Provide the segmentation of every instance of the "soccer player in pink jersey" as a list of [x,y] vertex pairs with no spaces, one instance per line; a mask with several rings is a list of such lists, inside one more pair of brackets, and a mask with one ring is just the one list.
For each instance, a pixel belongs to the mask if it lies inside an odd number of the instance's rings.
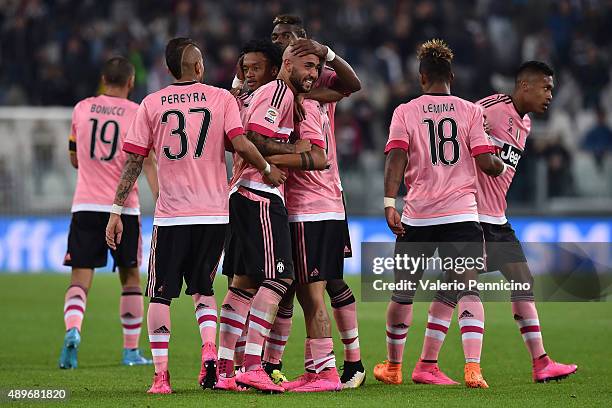
[[[412,257],[431,257],[437,249],[441,258],[483,258],[483,233],[478,221],[476,197],[476,165],[489,176],[500,176],[508,167],[496,156],[483,127],[484,118],[481,110],[475,104],[450,95],[450,86],[453,78],[452,65],[452,52],[442,40],[431,40],[421,45],[418,52],[420,80],[424,95],[399,106],[394,112],[385,151],[387,155],[385,169],[385,214],[389,228],[397,235],[395,254]],[[465,271],[449,270],[452,280],[466,284],[466,289],[458,292],[459,321],[465,358],[465,382],[468,387],[489,387],[480,372],[480,358],[484,328],[484,311],[478,292],[468,290],[467,283],[476,279],[476,269],[469,269]],[[401,366],[407,333],[412,321],[412,305],[416,289],[394,290],[387,312],[387,344],[388,360],[374,367],[374,375],[377,380],[392,384],[400,384],[402,380]],[[395,268],[396,281],[405,279],[417,285],[423,273],[423,268],[408,270]],[[403,176],[408,190],[402,215],[395,209],[395,199]],[[439,372],[431,370],[447,383],[455,383]]]
[[[272,156],[267,159],[278,165],[318,171],[290,170],[286,185],[286,200],[292,236],[293,258],[297,276],[296,289],[298,299],[302,307],[306,324],[305,359],[305,373],[294,381],[281,383],[284,389],[294,392],[309,392],[336,391],[343,388],[336,368],[331,333],[331,324],[324,297],[327,280],[342,279],[343,273],[346,220],[338,167],[335,141],[331,132],[327,107],[313,100],[305,100],[304,105],[306,116],[299,126],[299,138],[311,141],[313,151],[318,151],[321,163],[311,162],[303,155]],[[266,355],[286,344],[287,337],[271,333],[266,343]],[[318,169],[321,164],[325,165],[323,169]]]
[[[487,271],[500,271],[510,281],[533,284],[533,279],[520,243],[505,215],[507,205],[506,196],[525,146],[531,127],[530,113],[542,113],[546,111],[552,99],[553,81],[553,70],[543,62],[529,61],[521,65],[517,72],[515,86],[512,95],[497,94],[481,99],[478,103],[483,109],[489,125],[491,138],[498,151],[501,158],[508,167],[508,171],[501,177],[491,178],[480,172],[477,173],[478,201],[479,220],[483,229],[487,256]],[[544,348],[533,290],[521,291],[515,290],[510,293],[513,314],[532,360],[533,380],[537,382],[544,382],[564,378],[577,371],[577,365],[557,363],[548,356]],[[444,322],[443,326],[448,327],[456,304],[454,293],[438,292],[429,309],[430,320]],[[444,339],[445,332],[431,328],[428,323],[420,361],[428,360],[436,361]],[[418,363],[413,376],[418,372]]]
[[[114,196],[114,186],[119,179],[122,165],[127,157],[121,148],[139,105],[128,100],[128,96],[134,85],[135,71],[133,65],[124,57],[115,57],[108,60],[102,68],[102,80],[104,87],[104,94],[82,100],[74,108],[72,119],[72,129],[69,143],[70,161],[77,170],[77,183],[72,206],[72,217],[64,265],[72,267],[71,282],[65,296],[64,309],[64,318],[66,333],[59,361],[60,368],[77,368],[77,353],[81,338],[81,329],[86,307],[88,291],[91,286],[94,269],[107,265],[108,252],[103,233]],[[138,191],[137,186],[126,200],[126,210],[122,218],[125,225],[125,235],[123,243],[111,252],[115,267],[118,267],[122,290],[119,309],[124,338],[122,363],[126,365],[151,364],[150,360],[143,358],[138,348],[143,312],[143,304],[138,267],[140,263],[141,245]],[[145,169],[153,194],[158,195],[154,162],[148,158],[145,162]]]
[[[250,40],[243,46],[238,66],[243,82],[243,87],[233,90],[238,104],[243,125],[246,125],[246,119],[249,107],[257,89],[266,84],[276,79],[282,63],[282,50],[268,39]],[[231,226],[228,226],[224,248],[223,275],[228,276],[228,287],[231,286],[231,281],[234,275],[234,264],[240,267],[241,263],[236,253],[236,237],[231,231]],[[245,324],[243,332],[237,341],[234,356],[234,362],[237,368],[242,367],[246,340],[246,335],[248,331],[248,324]],[[236,173],[242,164],[239,155],[233,154],[233,173]],[[277,319],[281,316],[277,314]]]
[[277,186],[285,180],[284,173],[268,164],[252,143],[245,137],[236,102],[228,91],[201,83],[205,72],[202,55],[198,45],[188,38],[171,39],[166,48],[166,65],[177,82],[144,98],[123,147],[128,155],[116,193],[106,231],[106,243],[113,249],[123,241],[123,226],[120,216],[125,209],[126,200],[141,170],[143,161],[151,149],[157,153],[160,193],[156,204],[147,289],[147,295],[151,297],[147,318],[155,373],[149,393],[172,393],[168,369],[168,347],[171,333],[170,310],[171,299],[179,297],[184,279],[187,294],[192,296],[202,341],[202,364],[198,382],[204,388],[212,388],[217,380],[216,355],[216,334],[217,312],[213,289],[213,282],[223,246],[225,227],[229,220],[225,151],[225,138],[229,139],[234,150],[249,163],[262,182]]
[[[230,210],[230,223],[232,231],[236,238],[236,256],[241,265],[234,265],[234,277],[221,309],[219,360],[220,378],[217,389],[236,389],[236,385],[248,386],[267,392],[284,392],[283,388],[273,383],[261,365],[261,354],[264,342],[276,317],[279,302],[293,282],[294,277],[289,228],[284,200],[284,189],[269,186],[262,182],[260,175],[247,163],[238,168],[231,181]],[[294,126],[294,93],[307,92],[316,80],[321,62],[319,58],[312,54],[297,58],[288,48],[284,54],[281,68],[277,79],[257,89],[245,118],[247,136],[265,156],[281,154],[303,154],[312,160],[311,145],[308,140],[300,140],[293,144],[287,143]],[[234,377],[234,354],[236,343],[249,315],[243,370]]]
[[[300,17],[289,15],[279,15],[273,20],[274,27],[271,37],[273,42],[285,49],[290,42],[294,42],[294,49],[297,54],[314,53],[326,61],[317,81],[310,92],[299,96],[305,99],[312,99],[324,105],[328,111],[331,138],[335,135],[334,120],[336,104],[340,100],[361,89],[361,85],[359,79],[349,64],[326,46],[306,38],[307,34]],[[356,388],[365,383],[365,370],[361,361],[355,296],[342,277],[339,278],[327,280],[326,290],[330,298],[336,324],[343,342],[344,354],[343,372],[341,378],[343,388]],[[271,332],[276,336],[288,337],[290,332],[293,301],[291,296],[281,303],[285,316],[284,320],[278,320]],[[270,349],[266,347],[266,356],[264,360],[264,368],[270,373],[279,370],[276,374],[283,378],[281,371],[283,346]],[[344,256],[349,259],[352,255],[349,231],[347,222],[344,241]],[[295,106],[300,110],[300,103]]]

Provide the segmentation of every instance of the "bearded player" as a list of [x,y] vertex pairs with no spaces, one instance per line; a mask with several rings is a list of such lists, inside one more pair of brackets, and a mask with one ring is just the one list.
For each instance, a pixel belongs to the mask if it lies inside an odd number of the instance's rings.
[[[230,193],[230,222],[232,233],[236,238],[237,258],[241,263],[240,267],[235,267],[231,285],[221,307],[219,361],[219,382],[215,388],[227,390],[236,390],[238,386],[246,386],[267,392],[284,392],[283,388],[273,383],[262,367],[261,355],[264,343],[276,318],[279,302],[290,288],[294,278],[289,227],[284,199],[284,189],[262,183],[261,175],[245,162],[239,166],[232,179]],[[303,139],[293,144],[287,142],[294,127],[294,94],[309,91],[317,77],[321,61],[316,55],[310,54],[298,58],[288,48],[283,55],[283,61],[277,79],[259,88],[256,92],[245,116],[247,136],[264,156],[282,154],[303,154],[312,158],[311,143]],[[234,370],[234,356],[236,344],[245,327],[248,315],[249,317],[243,368],[236,376]]]
[[[326,110],[330,125],[329,130],[331,139],[335,134],[334,119],[336,103],[345,97],[360,90],[361,86],[359,79],[350,65],[330,48],[308,38],[300,17],[289,15],[278,15],[273,22],[274,27],[271,36],[272,41],[285,49],[290,43],[294,43],[294,51],[299,55],[313,53],[326,61],[319,78],[311,91],[302,95],[304,99],[311,99],[321,103]],[[343,343],[344,355],[343,371],[341,379],[344,388],[357,388],[365,383],[365,370],[361,361],[357,316],[355,297],[343,278],[341,276],[326,281],[326,290],[330,298],[334,318]],[[279,343],[266,348],[264,359],[266,371],[282,380],[284,376],[280,372],[284,348],[291,329],[291,319],[293,311],[293,300],[287,297],[281,304],[282,314],[270,332],[279,339]],[[346,225],[344,241],[344,257],[351,257],[352,253],[347,222]],[[301,109],[299,103],[296,108]]]

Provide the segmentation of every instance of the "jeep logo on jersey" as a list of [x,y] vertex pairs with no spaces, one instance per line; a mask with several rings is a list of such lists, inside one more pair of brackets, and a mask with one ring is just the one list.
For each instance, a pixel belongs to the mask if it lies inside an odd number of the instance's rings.
[[285,267],[283,262],[282,261],[278,261],[276,267],[276,269],[279,274],[282,273],[283,273]]
[[507,164],[516,169],[518,162],[522,155],[523,151],[509,144],[505,143],[501,151],[500,156],[503,161]]

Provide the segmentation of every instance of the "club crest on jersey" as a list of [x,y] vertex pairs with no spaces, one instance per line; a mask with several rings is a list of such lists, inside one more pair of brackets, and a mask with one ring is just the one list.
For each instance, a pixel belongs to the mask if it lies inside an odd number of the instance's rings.
[[278,110],[272,107],[269,107],[264,118],[267,121],[272,124],[276,124],[275,123],[279,114]]
[[505,143],[502,148],[500,153],[500,157],[503,162],[515,169],[517,166],[520,159],[522,155],[523,151],[509,144]]
[[276,265],[276,269],[279,274],[284,272],[285,266],[283,262],[282,261],[278,261]]

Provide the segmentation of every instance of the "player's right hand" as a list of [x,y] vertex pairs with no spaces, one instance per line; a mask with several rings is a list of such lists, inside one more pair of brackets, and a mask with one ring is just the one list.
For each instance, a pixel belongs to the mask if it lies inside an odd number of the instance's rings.
[[311,151],[312,146],[310,141],[306,139],[300,139],[295,142],[295,153],[298,154],[307,152]]
[[272,164],[270,164],[270,168],[271,172],[267,175],[263,176],[265,181],[274,186],[277,187],[282,184],[286,181],[286,174],[281,170],[279,168]]
[[111,213],[106,229],[106,243],[111,249],[116,250],[121,241],[123,230],[123,226],[121,218],[118,214]]
[[405,231],[402,224],[401,220],[401,216],[396,208],[390,207],[385,207],[385,215],[387,223],[390,229],[395,235],[400,236],[404,235]]

